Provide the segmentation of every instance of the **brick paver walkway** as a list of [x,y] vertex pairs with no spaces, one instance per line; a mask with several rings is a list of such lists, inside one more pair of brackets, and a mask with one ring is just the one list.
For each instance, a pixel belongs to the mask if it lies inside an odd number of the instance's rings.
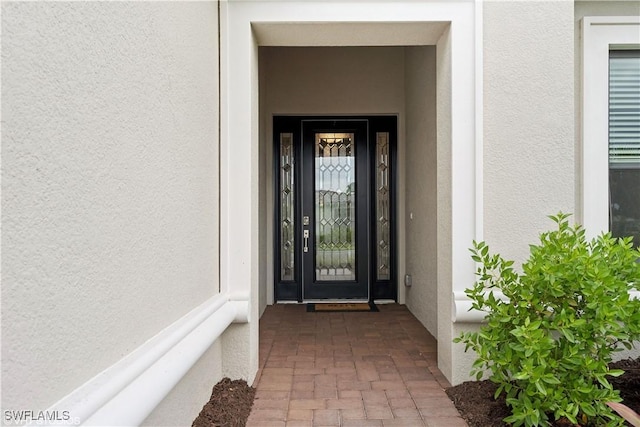
[[256,398],[247,426],[253,427],[286,426],[356,426],[467,427],[443,390],[450,384],[437,368],[436,341],[403,305],[379,305],[380,313],[306,313],[306,305],[269,305],[260,321],[260,370],[254,384],[257,388]]

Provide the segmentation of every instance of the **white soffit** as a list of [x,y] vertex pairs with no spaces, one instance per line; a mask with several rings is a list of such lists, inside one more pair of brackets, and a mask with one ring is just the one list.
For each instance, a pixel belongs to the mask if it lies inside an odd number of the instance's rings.
[[253,22],[252,26],[258,45],[263,46],[390,46],[435,45],[445,29],[449,26],[449,22],[303,22]]

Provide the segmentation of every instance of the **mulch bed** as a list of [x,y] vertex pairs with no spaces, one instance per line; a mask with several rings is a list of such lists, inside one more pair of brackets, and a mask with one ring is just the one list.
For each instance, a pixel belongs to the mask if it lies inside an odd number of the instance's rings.
[[248,385],[245,380],[231,380],[228,378],[224,378],[214,386],[209,402],[205,404],[202,410],[198,416],[193,422],[192,427],[244,427],[251,411],[256,390]]
[[[232,380],[224,378],[214,386],[209,402],[205,404],[202,410],[193,423],[191,427],[244,427],[251,411],[256,390],[248,385],[244,380]],[[503,397],[493,398],[496,389],[496,385],[487,380],[482,381],[472,381],[448,388],[446,392],[470,427],[495,427],[508,426],[501,420],[511,414]],[[611,377],[610,381],[615,389],[619,390],[624,404],[640,413],[640,358],[633,360],[629,359],[613,363],[610,367],[626,371],[622,376],[615,378]],[[566,427],[570,424],[556,423],[555,427]]]
[[[496,401],[493,397],[497,386],[488,380],[466,382],[456,386],[448,388],[446,392],[462,416],[466,420],[470,427],[496,427],[509,426],[501,420],[511,414],[503,396],[499,396]],[[609,376],[609,380],[615,389],[619,390],[624,404],[640,414],[640,358],[634,360],[630,359],[624,360],[611,364],[612,368],[625,370],[625,374],[616,378]],[[557,423],[553,426],[566,427],[572,425],[569,423]]]

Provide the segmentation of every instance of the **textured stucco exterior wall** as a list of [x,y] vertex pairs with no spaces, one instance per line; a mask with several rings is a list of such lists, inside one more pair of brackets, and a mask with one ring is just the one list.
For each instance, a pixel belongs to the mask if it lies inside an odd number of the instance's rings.
[[265,89],[266,114],[354,114],[399,113],[404,109],[404,70],[403,49],[399,47],[333,47],[277,48],[260,48],[264,53],[261,66],[266,76],[267,87]]
[[[266,146],[266,180],[261,182],[266,188],[266,224],[273,224],[273,213],[272,172],[271,168],[272,162],[272,114],[399,114],[398,131],[398,146],[400,154],[404,148],[404,47],[322,47],[288,48],[260,48],[260,73],[261,83],[260,92],[262,111],[261,147]],[[273,236],[269,233],[267,244],[268,257],[267,292],[273,296],[273,260],[272,256]],[[399,176],[399,205],[403,204],[404,180],[400,171]],[[268,296],[261,293],[261,311],[267,303],[263,298]],[[404,219],[399,218],[398,229],[404,230]],[[403,235],[398,237],[402,248]],[[404,275],[404,271],[398,271],[399,277]],[[400,252],[398,259],[404,259]]]
[[406,47],[405,52],[406,138],[406,166],[403,172],[406,174],[406,272],[412,276],[412,286],[406,289],[406,304],[411,311],[422,323],[432,335],[437,336],[437,192],[436,90],[435,46],[427,47]]
[[437,296],[438,314],[437,333],[436,337],[438,341],[438,367],[449,380],[453,382],[457,368],[455,357],[452,347],[452,330],[453,326],[451,322],[452,268],[453,264],[452,251],[452,123],[451,113],[453,100],[452,93],[452,29],[448,27],[438,41],[436,48],[436,90],[437,110],[436,114],[437,136],[437,243],[438,262],[437,269]]
[[[500,252],[505,258],[523,262],[528,256],[529,244],[535,242],[540,232],[550,228],[551,223],[546,216],[561,211],[575,212],[575,183],[573,53],[573,3],[568,1],[492,1],[483,3],[483,52],[484,66],[483,105],[484,149],[483,167],[484,237],[493,252]],[[455,368],[450,379],[453,385],[467,380],[475,355],[470,352],[465,354],[463,344],[451,344],[451,350]],[[464,331],[478,330],[479,324],[454,323],[451,329],[452,339]]]
[[[42,410],[121,358],[218,291],[217,120],[217,3],[211,2],[3,2],[2,13],[2,408]],[[188,396],[176,391],[170,399],[206,402],[211,391],[201,383],[207,374],[210,386],[216,383],[220,364],[217,344],[200,366],[209,371],[189,375],[184,381],[201,381]],[[189,414],[175,413],[174,424],[190,423],[196,414]],[[183,392],[191,388],[188,384],[179,386]]]
[[267,143],[267,127],[271,130],[272,122],[271,117],[263,113],[266,109],[265,89],[267,82],[267,76],[263,69],[264,65],[264,49],[259,49],[258,58],[259,76],[259,141],[259,177],[261,184],[259,190],[259,212],[261,212],[259,227],[260,239],[260,273],[258,289],[258,311],[261,318],[268,301],[273,302],[273,285],[274,269],[272,256],[274,236],[273,215],[268,213],[273,210],[274,191],[271,179],[273,166],[272,145]]
[[561,211],[574,213],[578,207],[575,202],[574,103],[574,64],[573,3],[569,1],[499,1],[484,3],[484,238],[493,250],[519,262],[528,257],[528,245],[537,240],[538,233],[549,228],[553,225],[546,216]]

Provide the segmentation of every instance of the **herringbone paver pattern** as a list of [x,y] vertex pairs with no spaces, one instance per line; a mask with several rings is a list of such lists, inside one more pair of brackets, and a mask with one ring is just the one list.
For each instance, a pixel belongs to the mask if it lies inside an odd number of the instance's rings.
[[250,427],[336,426],[379,427],[402,426],[421,427],[467,427],[443,390],[450,384],[437,368],[437,342],[405,307],[397,304],[379,305],[380,313],[341,312],[335,313],[306,313],[306,305],[280,305],[268,306],[260,321],[260,370],[256,379],[257,393],[248,423]]

